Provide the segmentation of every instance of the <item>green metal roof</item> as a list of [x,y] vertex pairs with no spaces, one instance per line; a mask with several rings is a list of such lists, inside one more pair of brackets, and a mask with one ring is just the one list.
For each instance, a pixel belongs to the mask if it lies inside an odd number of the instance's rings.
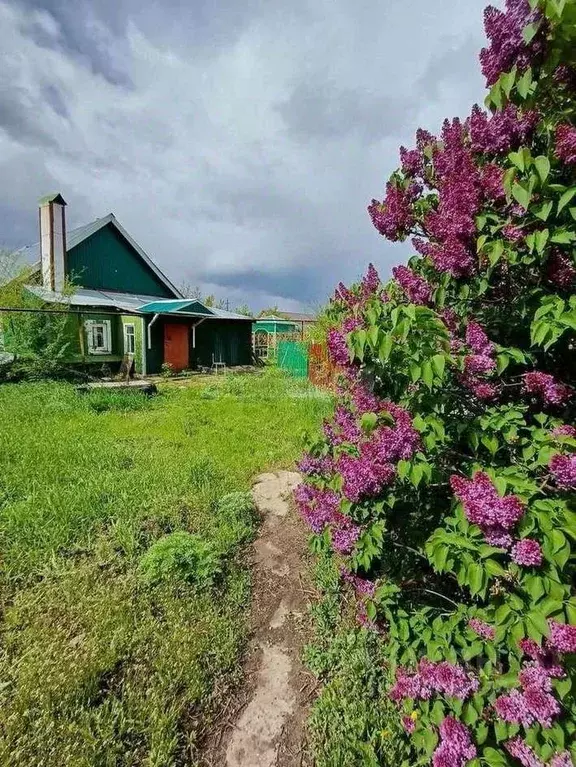
[[196,306],[199,302],[190,299],[178,300],[166,299],[168,300],[159,300],[142,305],[139,310],[145,313],[160,313],[167,314],[185,311],[187,310],[205,314],[209,317],[212,313],[211,311],[202,306]]

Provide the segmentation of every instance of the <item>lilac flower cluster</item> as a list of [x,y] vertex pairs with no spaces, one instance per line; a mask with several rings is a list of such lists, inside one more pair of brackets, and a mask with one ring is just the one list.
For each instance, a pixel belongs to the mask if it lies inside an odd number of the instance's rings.
[[524,375],[524,390],[528,393],[535,394],[542,398],[545,403],[552,404],[562,404],[570,398],[571,394],[571,389],[567,386],[557,381],[552,375],[537,371],[533,371]]
[[346,453],[339,456],[336,462],[336,467],[343,479],[343,494],[349,501],[356,502],[365,497],[372,497],[380,493],[383,487],[393,481],[396,472],[395,465],[400,459],[409,459],[420,446],[420,437],[418,432],[413,428],[411,418],[408,412],[392,403],[387,402],[378,407],[388,411],[395,420],[394,426],[379,426],[369,435],[363,435],[353,415],[351,424],[349,412],[339,407],[336,412],[335,424],[340,427],[338,432],[333,431],[332,441],[340,444],[341,436],[348,436],[346,440],[357,447],[357,455]]
[[572,288],[576,281],[576,270],[570,258],[558,251],[554,251],[548,259],[546,275],[549,281],[560,288],[567,289]]
[[538,114],[532,111],[522,112],[510,103],[502,110],[490,115],[475,104],[467,123],[472,151],[484,154],[502,155],[524,144],[530,137],[538,122]]
[[504,174],[504,170],[499,166],[493,163],[489,163],[481,169],[480,183],[485,197],[488,201],[496,202],[500,202],[504,200],[506,196],[503,184]]
[[349,554],[353,549],[356,542],[361,535],[362,529],[358,526],[349,518],[340,513],[333,521],[331,528],[331,540],[333,548],[338,552],[342,554]]
[[332,328],[328,334],[327,344],[330,358],[333,363],[338,366],[345,367],[349,365],[349,353],[346,338],[347,335],[361,326],[362,322],[357,318],[349,315],[344,321],[340,329]]
[[551,433],[552,437],[558,438],[567,437],[572,438],[576,438],[576,427],[572,426],[568,424],[563,424],[554,428]]
[[332,458],[328,456],[322,457],[315,457],[309,454],[305,454],[298,464],[298,470],[302,473],[308,476],[329,476],[333,473],[334,467]]
[[549,640],[545,640],[544,646],[540,647],[534,640],[528,639],[524,639],[519,642],[520,648],[523,653],[543,667],[549,676],[555,678],[562,678],[566,675],[559,661],[557,652],[550,644]]
[[544,728],[551,728],[553,719],[560,713],[560,707],[557,701],[551,693],[552,688],[550,676],[543,667],[537,664],[526,664],[518,677],[523,691],[515,690],[506,695],[502,695],[495,700],[494,708],[499,717],[509,723],[521,724],[528,728],[535,722],[539,722]]
[[412,734],[415,730],[416,726],[416,721],[410,716],[402,716],[401,722],[404,729],[408,734]]
[[500,497],[488,475],[482,472],[476,472],[472,480],[468,480],[453,474],[449,481],[453,491],[458,499],[462,502],[467,519],[481,528],[487,540],[491,545],[508,548],[512,545],[512,537],[510,531],[524,515],[524,508],[521,501],[514,495]]
[[502,234],[508,241],[516,243],[520,241],[524,238],[524,230],[520,227],[513,224],[506,224],[502,229]]
[[294,496],[296,503],[303,518],[315,533],[321,533],[327,525],[338,520],[340,516],[340,497],[333,491],[326,489],[321,489],[309,484],[304,483],[297,486],[294,492]]
[[513,561],[520,565],[527,566],[540,566],[542,563],[542,551],[540,545],[537,541],[526,538],[516,542],[513,546],[511,552],[511,557]]
[[468,622],[468,626],[479,636],[487,640],[491,641],[495,639],[496,632],[494,628],[488,624],[478,619],[472,619]]
[[470,733],[466,726],[449,715],[444,719],[439,728],[441,741],[433,755],[433,767],[463,767],[471,760],[475,758],[477,750],[472,741]]
[[376,588],[376,584],[372,581],[362,578],[343,567],[340,570],[341,577],[348,583],[360,594],[365,596],[372,597],[375,595]]
[[393,275],[395,280],[402,289],[411,303],[422,305],[430,304],[432,289],[428,282],[417,274],[411,269],[405,266],[398,266],[393,269]]
[[[496,370],[495,348],[480,325],[474,322],[469,322],[466,331],[466,343],[474,353],[470,355],[466,355],[464,359],[464,372],[460,377],[460,382],[469,390],[473,392],[478,399],[485,401],[493,399],[498,393],[498,387],[482,379],[482,376],[488,376]],[[459,348],[454,351],[460,352]]]
[[523,38],[523,30],[528,23],[535,21],[540,17],[531,8],[528,0],[506,0],[506,12],[501,11],[492,6],[486,8],[484,14],[484,23],[486,35],[490,42],[490,47],[482,49],[480,56],[482,71],[486,79],[487,86],[493,85],[498,79],[501,74],[510,71],[515,65],[520,72],[527,69],[535,58],[542,50],[542,44],[541,37],[537,35],[528,45]]
[[563,162],[569,165],[576,164],[576,128],[568,124],[562,124],[557,126],[555,136],[556,145],[555,150],[556,156]]
[[554,651],[561,653],[576,653],[576,626],[559,623],[553,620],[549,620],[548,624],[550,632],[550,637],[548,641],[549,647]]
[[380,276],[372,263],[369,263],[368,269],[361,282],[360,289],[362,298],[367,299],[377,294],[381,284]]
[[424,657],[420,660],[417,670],[412,672],[403,667],[399,667],[396,672],[395,683],[389,693],[390,699],[396,702],[400,702],[407,698],[418,700],[428,700],[436,693],[464,700],[476,691],[479,686],[478,679],[472,674],[467,672],[460,666],[451,664],[445,661],[434,663]]
[[565,455],[557,454],[550,459],[549,466],[552,474],[558,486],[568,489],[576,489],[576,454]]
[[396,183],[388,182],[386,189],[386,196],[382,202],[373,199],[368,211],[373,224],[380,234],[392,241],[397,241],[405,238],[414,224],[414,217],[412,211],[412,203],[416,195],[417,190],[413,187],[406,190]]
[[[536,754],[530,746],[518,736],[508,741],[504,745],[509,754],[520,762],[523,767],[546,767],[546,764],[538,758]],[[573,767],[572,759],[569,753],[565,751],[554,756],[548,764],[548,767]]]

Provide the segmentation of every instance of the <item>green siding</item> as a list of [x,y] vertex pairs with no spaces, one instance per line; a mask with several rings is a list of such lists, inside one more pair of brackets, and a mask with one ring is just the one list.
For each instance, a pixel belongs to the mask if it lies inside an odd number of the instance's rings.
[[124,315],[120,318],[121,326],[121,336],[122,351],[124,351],[124,332],[123,325],[134,325],[135,335],[135,349],[134,362],[135,372],[138,374],[142,374],[143,370],[143,319],[140,317],[132,315]]
[[141,294],[166,298],[174,298],[173,294],[163,283],[132,247],[112,225],[108,224],[67,252],[67,264],[68,274],[75,284],[88,289],[103,290]]
[[214,354],[214,361],[224,361],[228,366],[243,365],[248,365],[252,363],[252,343],[251,322],[220,320],[207,320],[196,328],[196,348],[190,350],[191,362],[192,367],[202,366],[207,367],[212,365]]
[[253,324],[253,331],[264,330],[270,333],[284,334],[298,332],[300,331],[300,326],[297,325],[288,321],[258,321]]

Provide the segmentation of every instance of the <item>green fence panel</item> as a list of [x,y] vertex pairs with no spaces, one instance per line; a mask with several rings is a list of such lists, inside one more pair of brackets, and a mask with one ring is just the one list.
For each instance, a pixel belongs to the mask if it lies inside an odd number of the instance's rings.
[[278,346],[277,360],[279,367],[287,372],[292,376],[298,378],[306,378],[308,374],[308,351],[307,344],[295,341],[279,341]]

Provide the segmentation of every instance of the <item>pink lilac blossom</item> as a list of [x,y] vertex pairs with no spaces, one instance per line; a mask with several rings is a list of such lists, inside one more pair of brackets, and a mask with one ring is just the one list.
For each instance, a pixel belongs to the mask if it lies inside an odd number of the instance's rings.
[[348,289],[341,281],[336,288],[334,296],[334,300],[338,302],[342,302],[346,304],[350,307],[353,307],[357,302],[357,298],[350,289]]
[[475,758],[477,750],[472,741],[470,733],[466,726],[452,717],[449,716],[444,719],[440,726],[440,735],[441,741],[433,755],[433,767],[463,767],[471,760]]
[[452,237],[447,239],[442,243],[434,243],[425,241],[419,238],[414,238],[412,241],[414,248],[422,255],[430,258],[435,268],[440,272],[446,272],[457,278],[469,276],[473,273],[475,264],[474,257],[469,246]]
[[371,262],[368,267],[366,275],[362,279],[360,287],[362,297],[364,300],[373,296],[376,295],[381,283],[379,275],[373,264]]
[[417,671],[411,672],[401,666],[397,671],[395,683],[389,694],[392,701],[399,702],[406,698],[428,700],[434,693],[438,693],[464,700],[477,690],[479,685],[478,681],[474,675],[465,671],[462,667],[445,662],[433,663],[426,658],[422,658],[419,663]]
[[524,390],[528,393],[532,393],[541,397],[546,403],[553,404],[562,404],[571,397],[571,391],[569,387],[557,381],[552,375],[537,371],[533,371],[524,375]]
[[574,767],[571,755],[566,751],[561,753],[554,756],[550,762],[549,767]]
[[350,553],[353,549],[356,542],[361,535],[362,529],[356,525],[348,518],[343,515],[339,515],[337,524],[331,527],[331,540],[333,548],[338,552],[344,554]]
[[560,288],[571,289],[576,281],[576,269],[573,263],[569,257],[555,250],[550,256],[547,263],[546,275],[549,281]]
[[372,392],[368,390],[364,384],[360,382],[355,382],[352,388],[352,401],[358,413],[362,414],[370,412],[378,413],[385,409],[385,402]]
[[553,620],[549,620],[548,624],[550,632],[549,645],[551,649],[561,653],[576,653],[576,626],[559,623]]
[[558,438],[567,437],[572,438],[576,438],[576,428],[573,426],[567,424],[563,424],[554,428],[551,433],[552,437]]
[[538,114],[532,111],[522,112],[512,104],[508,104],[504,109],[490,115],[475,104],[467,123],[472,151],[484,154],[502,155],[518,147],[527,141],[533,132],[538,122]]
[[400,148],[400,154],[401,166],[403,173],[407,176],[415,177],[422,176],[424,171],[424,164],[422,154],[418,149],[409,150],[402,146]]
[[496,367],[496,361],[490,357],[483,355],[467,355],[464,359],[465,373],[473,376],[480,375],[485,375],[494,371]]
[[537,756],[530,746],[526,743],[518,736],[506,742],[504,745],[509,754],[520,762],[523,767],[545,767],[545,765]]
[[341,577],[352,586],[360,594],[371,597],[375,596],[376,588],[376,584],[372,581],[364,579],[342,567],[340,570]]
[[523,653],[535,661],[539,666],[543,668],[548,676],[554,678],[562,678],[566,675],[563,669],[559,664],[559,660],[555,650],[547,643],[545,647],[541,648],[534,640],[528,639],[524,639],[519,642],[519,646]]
[[358,623],[363,627],[374,632],[381,633],[381,630],[376,619],[373,619],[369,617],[364,603],[360,603],[357,610],[356,617]]
[[537,34],[529,44],[524,40],[523,31],[527,24],[540,18],[538,14],[532,10],[528,0],[506,0],[505,13],[492,6],[488,6],[484,12],[484,24],[486,35],[490,42],[489,47],[481,50],[480,57],[482,72],[486,79],[487,86],[493,85],[498,79],[501,74],[507,72],[516,66],[519,72],[524,72],[542,50],[542,40]]
[[414,217],[412,211],[412,205],[415,190],[404,190],[401,186],[389,181],[386,187],[386,196],[382,202],[373,199],[368,211],[373,224],[380,234],[392,241],[403,240],[410,231],[414,223]]
[[542,563],[542,551],[540,545],[537,541],[529,539],[525,539],[517,541],[512,548],[511,555],[513,561],[520,565],[529,566],[540,566]]
[[557,454],[550,459],[549,466],[551,472],[558,486],[567,489],[576,489],[576,454],[567,455]]
[[298,469],[300,472],[309,476],[313,475],[328,476],[333,472],[334,468],[333,460],[329,456],[321,457],[316,457],[306,454],[300,461],[298,465]]
[[432,291],[431,287],[428,282],[417,274],[411,269],[405,266],[398,266],[393,269],[393,275],[395,280],[403,290],[411,303],[424,305],[429,303],[431,299]]
[[540,689],[550,693],[552,689],[551,677],[545,667],[536,662],[530,662],[524,666],[518,677],[521,685],[525,689],[532,687]]
[[458,317],[454,311],[448,308],[447,308],[438,313],[439,315],[448,329],[451,333],[455,333],[458,328]]
[[405,731],[409,734],[413,734],[416,727],[416,723],[414,719],[410,716],[403,716],[401,720],[402,725]]
[[504,237],[508,240],[512,242],[518,242],[524,238],[524,232],[522,228],[513,224],[506,224],[502,229],[502,233]]
[[308,484],[301,484],[294,490],[294,497],[301,515],[315,533],[321,533],[328,524],[333,522],[339,518],[340,498],[337,494],[330,490],[323,490]]
[[496,632],[494,628],[488,624],[478,619],[472,619],[468,622],[468,626],[479,636],[487,640],[491,641],[495,639]]
[[481,185],[485,198],[490,201],[497,202],[505,200],[506,196],[503,184],[504,172],[503,168],[493,163],[489,163],[482,168],[481,173]]
[[524,508],[521,501],[514,495],[500,497],[496,488],[493,484],[488,475],[482,472],[476,472],[471,481],[453,474],[450,480],[452,489],[457,498],[462,502],[467,519],[481,528],[489,541],[500,540],[509,545],[509,531],[514,527],[524,514]]
[[508,723],[519,723],[529,727],[533,722],[538,722],[545,728],[551,728],[553,718],[560,713],[560,707],[556,699],[550,694],[552,687],[550,679],[550,674],[545,667],[537,662],[525,665],[519,675],[519,679],[523,692],[516,690],[507,695],[503,695],[496,699],[494,707],[498,715]]
[[555,151],[557,158],[569,165],[576,164],[576,128],[568,124],[562,124],[557,126],[555,136],[556,144]]

